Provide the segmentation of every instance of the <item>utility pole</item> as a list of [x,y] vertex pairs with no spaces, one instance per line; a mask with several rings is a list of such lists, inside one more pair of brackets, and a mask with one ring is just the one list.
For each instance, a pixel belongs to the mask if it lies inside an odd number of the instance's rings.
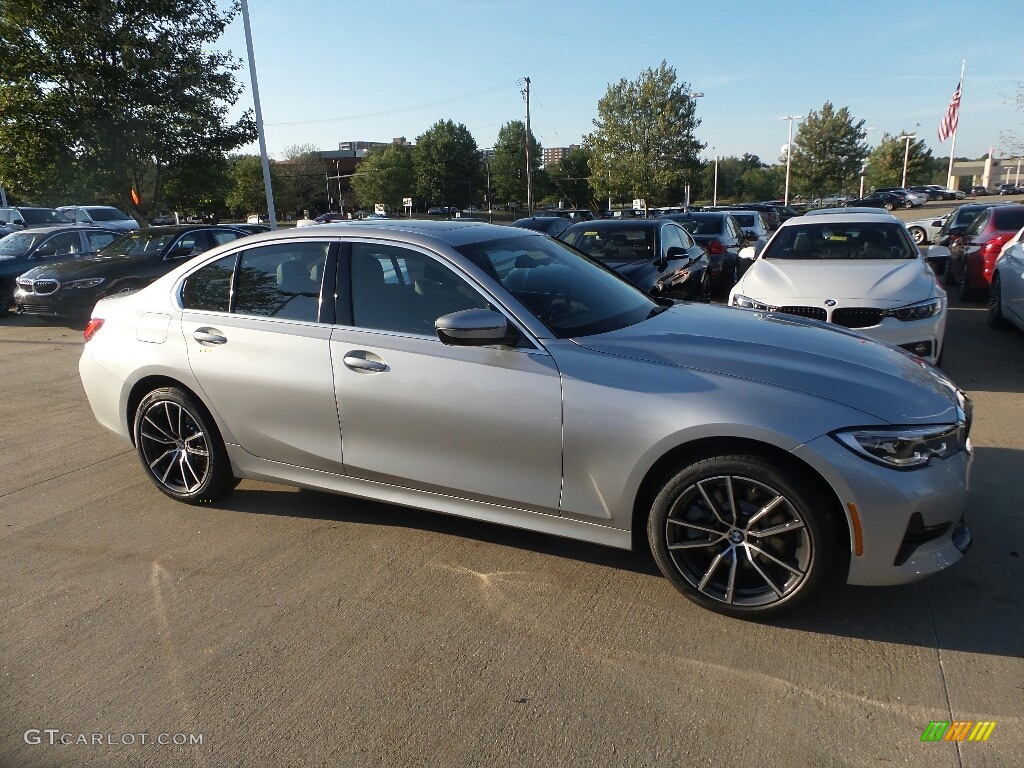
[[531,130],[530,107],[530,87],[531,81],[529,77],[525,77],[525,88],[524,92],[526,107],[526,129],[525,146],[526,168],[527,192],[527,216],[533,216],[533,200],[531,154]]
[[276,213],[274,203],[261,107],[256,70],[253,51],[252,39],[247,0],[241,0],[240,6],[245,36],[253,94],[255,118],[257,128],[262,164],[269,223],[272,230],[277,230]]
[[914,134],[905,134],[898,137],[899,140],[905,140],[905,154],[903,168],[902,182],[901,187],[906,188],[909,153],[909,146],[912,140],[916,139],[916,133]]

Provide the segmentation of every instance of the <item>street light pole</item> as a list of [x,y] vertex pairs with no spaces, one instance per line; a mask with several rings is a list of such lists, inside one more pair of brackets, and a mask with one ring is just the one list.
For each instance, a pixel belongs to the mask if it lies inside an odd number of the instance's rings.
[[780,120],[789,120],[788,140],[786,147],[786,174],[784,200],[784,205],[788,206],[789,197],[790,177],[791,160],[792,150],[793,122],[803,120],[803,116],[793,115],[780,117]]
[[909,145],[911,141],[916,138],[916,134],[905,135],[905,134],[898,137],[901,140],[905,140],[905,154],[901,187],[906,189],[907,174],[909,154]]
[[712,148],[715,153],[714,164],[714,177],[713,200],[713,206],[717,206],[718,177],[718,157],[717,152],[715,147]]

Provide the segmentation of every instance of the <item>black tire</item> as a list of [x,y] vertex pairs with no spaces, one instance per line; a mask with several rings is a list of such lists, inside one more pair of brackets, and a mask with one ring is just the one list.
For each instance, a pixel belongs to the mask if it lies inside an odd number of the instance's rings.
[[2,285],[0,285],[0,318],[5,317],[10,310],[13,303],[13,295]]
[[1010,324],[1002,315],[1001,300],[1001,278],[998,272],[993,275],[989,294],[988,311],[988,323],[991,328],[999,330],[1008,328]]
[[204,407],[189,393],[176,387],[167,387],[154,390],[143,397],[135,414],[134,429],[136,449],[147,475],[157,488],[173,499],[190,504],[200,504],[212,502],[232,489],[239,481],[234,477],[225,447],[216,425]]
[[919,246],[925,244],[927,241],[927,232],[921,227],[913,226],[909,228],[910,235],[911,234],[915,244]]
[[664,575],[690,600],[717,613],[748,619],[766,619],[790,611],[804,603],[836,575],[837,532],[829,501],[795,472],[776,466],[758,455],[712,456],[686,467],[666,481],[654,501],[648,520],[648,540],[655,560]]
[[952,257],[946,260],[946,266],[942,276],[943,282],[945,286],[950,287],[956,286],[958,284],[953,274]]

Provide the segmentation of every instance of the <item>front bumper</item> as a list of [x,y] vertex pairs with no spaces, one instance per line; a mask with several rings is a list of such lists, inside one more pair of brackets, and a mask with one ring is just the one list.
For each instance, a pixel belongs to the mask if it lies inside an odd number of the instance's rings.
[[78,291],[70,292],[59,291],[55,293],[42,295],[28,292],[19,286],[14,293],[14,300],[17,312],[21,314],[55,317],[86,318],[90,316],[99,297],[90,291]]
[[[947,568],[961,559],[972,539],[963,518],[968,505],[969,472],[974,453],[965,449],[943,460],[934,460],[927,466],[912,470],[893,470],[861,458],[829,436],[823,436],[796,449],[794,453],[817,469],[837,493],[846,517],[850,533],[850,566],[847,583],[859,585],[891,585],[915,581]],[[860,529],[861,555],[856,554],[856,520]],[[938,534],[920,535],[919,527],[911,525],[917,517],[924,531]]]

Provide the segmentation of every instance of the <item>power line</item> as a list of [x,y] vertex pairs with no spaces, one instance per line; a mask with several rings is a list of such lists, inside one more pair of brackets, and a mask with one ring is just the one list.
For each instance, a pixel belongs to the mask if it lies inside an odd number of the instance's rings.
[[479,97],[509,89],[521,87],[522,79],[517,79],[516,81],[508,82],[485,89],[456,96],[445,99],[413,106],[399,108],[385,111],[340,117],[327,118],[311,120],[282,122],[266,122],[265,125],[272,126],[292,126],[318,124],[381,117],[394,115],[423,109],[451,104],[460,101]]

